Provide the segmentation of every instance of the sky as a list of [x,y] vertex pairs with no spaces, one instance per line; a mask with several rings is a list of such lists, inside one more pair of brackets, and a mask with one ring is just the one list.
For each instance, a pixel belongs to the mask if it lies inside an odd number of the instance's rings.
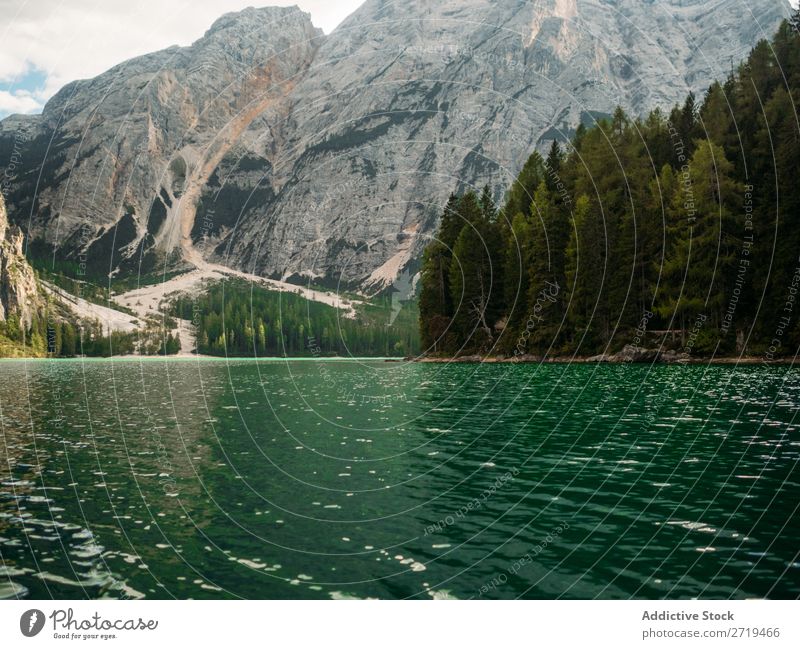
[[361,0],[223,0],[0,0],[0,118],[12,113],[38,113],[48,99],[67,83],[75,79],[90,78],[127,59],[175,45],[187,45],[203,35],[213,22],[224,13],[240,10],[249,6],[297,6],[311,14],[313,24],[328,33],[361,4]]

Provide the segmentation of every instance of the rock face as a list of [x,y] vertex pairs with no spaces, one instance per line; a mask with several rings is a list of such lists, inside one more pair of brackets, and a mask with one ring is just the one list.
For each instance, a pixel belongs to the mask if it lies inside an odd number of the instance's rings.
[[369,0],[327,38],[296,8],[249,9],[222,17],[192,47],[171,49],[129,61],[92,80],[72,83],[52,99],[41,117],[11,117],[0,123],[0,161],[19,159],[8,185],[15,219],[34,239],[56,248],[59,255],[97,266],[98,271],[127,273],[201,264],[203,259],[279,279],[306,279],[378,289],[415,265],[450,191],[489,183],[499,198],[533,148],[570,136],[577,124],[611,112],[618,103],[636,115],[681,101],[690,89],[701,94],[713,78],[723,78],[760,38],[768,37],[790,8],[786,0],[499,0]]
[[39,302],[39,298],[35,276],[23,253],[23,234],[19,227],[13,225],[9,225],[3,197],[0,193],[0,321],[6,321],[10,315],[16,315],[22,324],[30,325],[34,313]]
[[[313,27],[308,16],[295,8],[249,9],[218,19],[201,39],[188,48],[175,47],[122,63],[94,79],[74,82],[62,89],[46,106],[41,117],[12,116],[0,123],[0,161],[14,160],[5,182],[14,219],[28,231],[32,239],[51,252],[53,246],[65,256],[87,265],[86,272],[138,272],[142,266],[152,268],[156,259],[179,258],[185,223],[187,238],[194,220],[194,206],[209,177],[234,145],[270,159],[279,148],[275,130],[285,121],[293,87],[311,63],[321,32]],[[247,134],[243,132],[254,119],[259,125]]]

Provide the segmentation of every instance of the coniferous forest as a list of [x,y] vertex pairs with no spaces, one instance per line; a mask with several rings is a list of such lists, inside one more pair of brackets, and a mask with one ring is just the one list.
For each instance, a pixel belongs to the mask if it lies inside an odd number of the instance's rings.
[[209,355],[255,357],[314,356],[402,356],[418,350],[417,313],[412,304],[394,305],[394,313],[390,299],[365,304],[353,318],[333,307],[308,300],[298,295],[265,290],[238,280],[211,285],[200,299],[179,298],[174,305],[175,315],[192,322],[197,330],[197,352]]
[[590,128],[580,126],[568,145],[554,141],[546,157],[534,151],[497,209],[488,190],[451,195],[444,209],[438,234],[424,254],[419,310],[422,350],[430,355],[591,355],[619,350],[626,345],[674,350],[697,356],[752,354],[771,358],[792,353],[800,343],[800,306],[795,302],[800,285],[800,124],[795,107],[800,103],[800,22],[797,12],[770,40],[758,43],[745,62],[724,81],[714,83],[700,100],[692,94],[666,114],[657,109],[643,119],[633,119],[620,109]]

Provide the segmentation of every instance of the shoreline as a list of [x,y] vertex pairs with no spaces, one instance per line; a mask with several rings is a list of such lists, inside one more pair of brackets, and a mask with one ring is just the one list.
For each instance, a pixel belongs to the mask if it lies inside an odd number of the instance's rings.
[[627,364],[644,365],[795,365],[795,359],[791,357],[768,359],[756,356],[722,356],[715,358],[658,356],[639,359],[623,357],[619,354],[592,356],[559,356],[545,357],[530,355],[521,355],[517,357],[468,355],[456,357],[447,356],[391,357],[384,356],[332,357],[279,357],[271,356],[259,357],[217,356],[201,354],[147,355],[127,354],[103,357],[78,356],[74,357],[14,356],[0,357],[0,362],[51,362],[98,362],[121,361],[127,362],[204,361],[303,362],[317,361],[328,362],[371,362],[441,364],[455,363],[460,364],[576,364],[621,365]]
[[37,361],[74,362],[78,361],[87,362],[129,361],[146,362],[180,361],[244,361],[267,362],[288,362],[311,361],[336,362],[404,362],[404,357],[317,357],[313,356],[301,357],[278,357],[270,356],[260,357],[216,356],[200,354],[152,355],[144,355],[128,354],[105,357],[99,356],[93,357],[87,356],[65,357],[21,356],[0,357],[0,363],[14,361]]
[[588,356],[564,356],[540,357],[528,355],[514,357],[469,355],[460,357],[419,357],[413,361],[422,363],[521,364],[581,364],[614,365],[632,364],[639,365],[784,365],[794,366],[795,360],[791,357],[785,357],[770,359],[754,356],[740,356],[732,357],[728,356],[713,358],[704,357],[650,358],[643,360],[635,360],[628,358],[615,358],[613,354],[606,357]]

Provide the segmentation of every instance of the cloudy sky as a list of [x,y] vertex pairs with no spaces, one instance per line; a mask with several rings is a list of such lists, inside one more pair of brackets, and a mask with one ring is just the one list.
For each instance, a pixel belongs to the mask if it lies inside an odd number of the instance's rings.
[[39,112],[45,101],[66,83],[75,79],[92,77],[129,58],[175,45],[187,45],[199,38],[218,17],[227,12],[240,10],[248,6],[297,6],[311,14],[313,23],[328,33],[361,4],[361,0],[172,0],[0,0],[0,118],[8,114]]
[[[92,77],[129,58],[175,45],[187,45],[201,36],[219,15],[254,5],[296,5],[311,14],[314,24],[328,33],[361,4],[361,0],[0,0],[0,118],[14,112],[31,113],[40,111],[45,101],[66,83],[75,79]],[[792,0],[794,7],[799,0]]]

